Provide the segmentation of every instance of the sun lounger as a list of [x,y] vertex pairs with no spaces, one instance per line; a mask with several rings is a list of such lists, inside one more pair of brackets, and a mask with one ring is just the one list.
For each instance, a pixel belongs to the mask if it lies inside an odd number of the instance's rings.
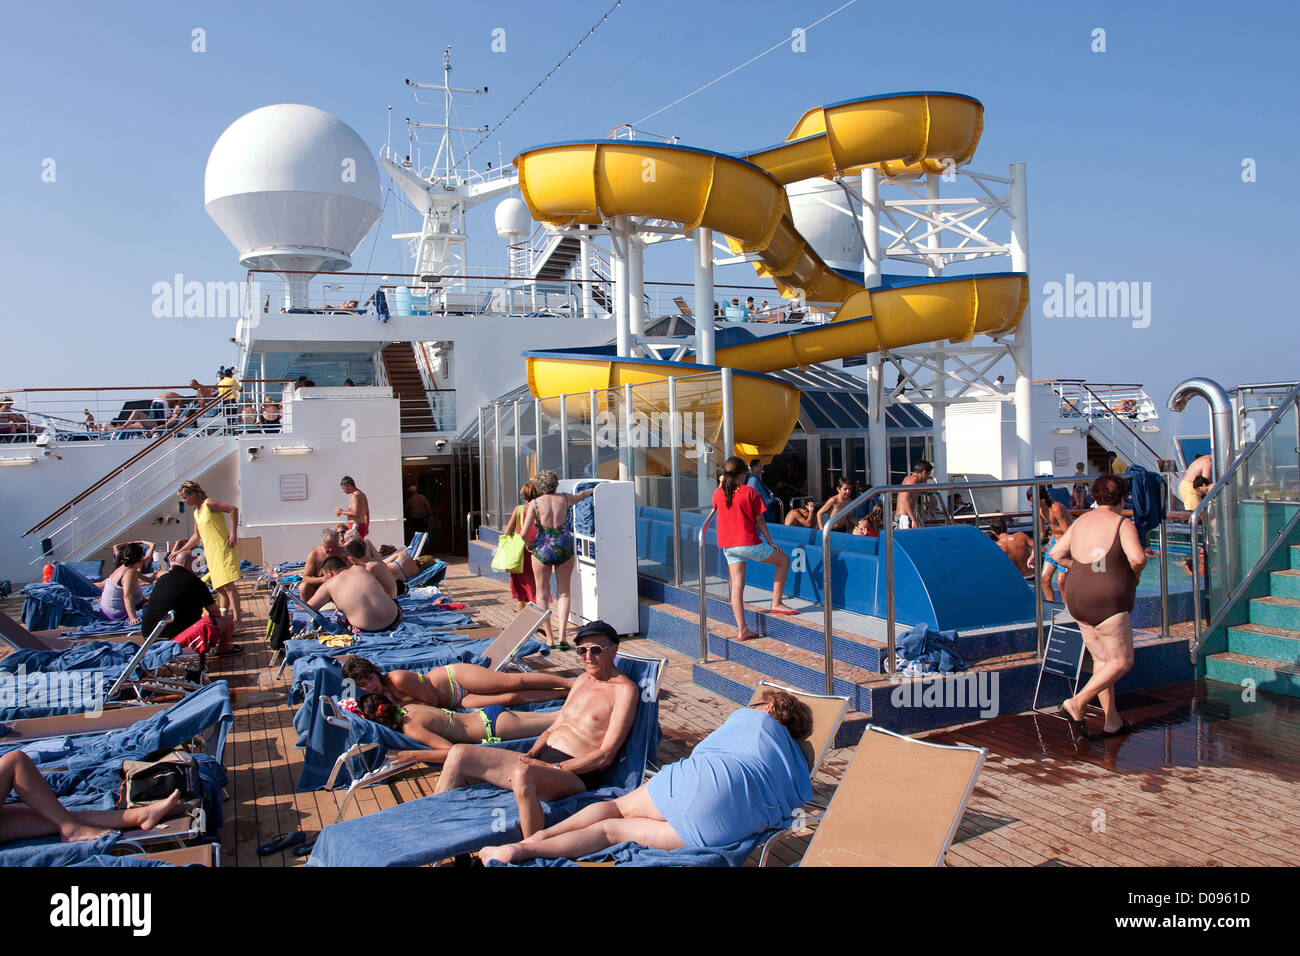
[[[821,816],[800,866],[939,866],[958,827],[987,751],[963,745],[941,745],[900,735],[870,724],[825,813]],[[759,865],[765,865],[776,842],[772,840]],[[807,835],[806,824],[787,833]]]
[[[517,804],[512,793],[485,783],[426,797],[375,813],[325,827],[316,842],[308,866],[412,866],[428,864],[494,843],[520,838]],[[659,742],[658,691],[665,660],[622,654],[615,658],[621,670],[643,689],[634,724],[618,757],[604,775],[601,788],[542,805],[548,825],[566,818],[589,803],[629,793],[644,781],[647,763],[656,756]]]
[[0,738],[0,747],[10,748],[53,737],[75,737],[124,728],[168,709],[171,704],[156,704],[119,707],[105,710],[98,715],[82,714],[60,715],[17,720],[6,723],[9,732]]
[[[618,844],[577,861],[561,860],[533,860],[524,865],[541,866],[601,866],[605,865],[642,866],[736,867],[743,865],[770,840],[787,831],[769,829],[725,846],[690,848],[666,851],[628,843]],[[756,686],[749,703],[757,703],[765,689],[782,690],[795,696],[809,707],[813,718],[813,726],[808,738],[798,742],[809,768],[810,777],[815,775],[826,755],[833,746],[849,704],[849,697],[817,694],[765,680]]]

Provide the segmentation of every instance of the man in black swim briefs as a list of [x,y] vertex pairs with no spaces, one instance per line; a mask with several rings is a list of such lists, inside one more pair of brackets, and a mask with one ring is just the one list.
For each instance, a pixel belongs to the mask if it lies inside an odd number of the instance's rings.
[[437,785],[438,794],[465,785],[472,779],[482,780],[513,791],[518,803],[522,833],[527,837],[545,825],[541,803],[600,787],[605,770],[614,763],[634,722],[641,690],[614,665],[618,634],[603,620],[584,625],[577,633],[577,650],[583,665],[583,673],[574,683],[555,722],[537,740],[528,754],[472,745],[458,745],[450,751]]

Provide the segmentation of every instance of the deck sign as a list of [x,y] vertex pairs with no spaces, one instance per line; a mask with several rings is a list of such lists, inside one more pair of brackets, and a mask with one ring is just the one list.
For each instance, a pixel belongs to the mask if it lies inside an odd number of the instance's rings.
[[1051,674],[1064,678],[1071,683],[1072,693],[1077,693],[1084,655],[1086,649],[1077,623],[1066,614],[1058,614],[1054,620],[1048,636],[1034,698],[1033,708],[1037,709],[1039,692],[1044,674]]
[[279,492],[281,501],[296,501],[307,500],[308,496],[307,489],[307,474],[281,474],[279,478]]

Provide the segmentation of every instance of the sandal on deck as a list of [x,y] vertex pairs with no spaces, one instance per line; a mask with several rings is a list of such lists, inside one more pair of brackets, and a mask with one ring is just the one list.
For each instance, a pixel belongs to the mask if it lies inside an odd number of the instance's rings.
[[290,833],[282,833],[271,840],[257,847],[257,856],[267,856],[298,845],[304,842],[306,838],[304,831],[294,831]]
[[1114,731],[1107,731],[1103,730],[1100,735],[1102,739],[1126,735],[1133,731],[1133,725],[1125,718],[1120,727]]
[[1065,719],[1073,730],[1084,737],[1089,737],[1085,722],[1070,715],[1068,711],[1062,705],[1058,708],[1057,715]]

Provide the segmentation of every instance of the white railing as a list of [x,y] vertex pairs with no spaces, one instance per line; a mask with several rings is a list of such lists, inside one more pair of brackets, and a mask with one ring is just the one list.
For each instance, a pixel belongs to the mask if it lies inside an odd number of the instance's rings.
[[112,543],[148,512],[174,496],[181,482],[200,476],[235,448],[234,438],[219,431],[213,434],[199,432],[169,440],[152,454],[135,462],[114,475],[89,495],[74,502],[54,522],[36,532],[42,538],[32,544],[33,564],[41,563],[50,554],[61,560],[81,560]]

